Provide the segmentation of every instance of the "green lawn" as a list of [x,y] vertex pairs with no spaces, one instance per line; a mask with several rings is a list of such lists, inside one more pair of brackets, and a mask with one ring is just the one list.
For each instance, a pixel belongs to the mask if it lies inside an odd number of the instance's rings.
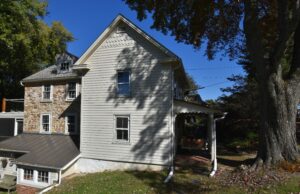
[[279,184],[268,185],[268,186],[258,189],[254,192],[247,188],[243,188],[236,186],[227,187],[225,186],[221,186],[215,178],[210,178],[200,173],[193,172],[190,170],[183,170],[179,171],[176,171],[174,178],[170,183],[164,185],[163,181],[166,176],[167,172],[118,172],[107,172],[83,175],[67,180],[63,181],[62,185],[50,191],[50,193],[70,193],[74,194],[91,193],[115,194],[140,193],[142,194],[147,193],[179,193],[177,194],[186,193],[245,193],[246,189],[251,193],[298,193],[300,190],[300,176],[294,176],[288,180]]

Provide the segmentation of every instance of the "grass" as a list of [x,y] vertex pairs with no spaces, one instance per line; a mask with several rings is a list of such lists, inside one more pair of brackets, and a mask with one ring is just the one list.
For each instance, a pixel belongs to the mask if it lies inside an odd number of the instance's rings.
[[120,194],[145,194],[168,193],[211,193],[215,194],[220,193],[246,193],[244,192],[253,193],[296,193],[300,191],[300,176],[294,176],[282,183],[275,185],[270,185],[260,188],[255,191],[248,190],[251,188],[236,186],[221,186],[215,178],[210,178],[202,173],[194,172],[191,170],[178,170],[170,183],[164,185],[163,181],[167,174],[167,172],[150,172],[146,171],[142,172],[129,171],[125,172],[118,171],[112,172],[107,172],[83,175],[67,180],[63,181],[62,185],[50,191],[51,194],[60,193],[69,193],[76,194],[87,193]]
[[259,190],[259,193],[276,193],[280,194],[295,193],[295,194],[300,192],[300,177],[298,176],[296,177],[290,178],[290,179],[286,181],[275,186],[271,186],[263,188]]

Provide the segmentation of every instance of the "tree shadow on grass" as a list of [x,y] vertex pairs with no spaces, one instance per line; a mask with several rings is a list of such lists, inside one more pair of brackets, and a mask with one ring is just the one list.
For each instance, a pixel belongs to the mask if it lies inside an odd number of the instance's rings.
[[254,163],[255,159],[256,158],[251,158],[243,160],[237,160],[225,158],[222,158],[218,157],[217,159],[219,164],[226,165],[224,166],[234,167],[234,168],[238,167],[242,165],[250,165]]
[[174,177],[168,183],[164,183],[164,179],[165,179],[167,175],[167,171],[159,172],[150,172],[130,171],[126,173],[133,175],[144,183],[148,185],[156,193],[176,193],[180,194],[187,193],[195,193],[212,192],[216,190],[213,180],[207,177],[203,181],[203,177],[198,175],[192,171],[188,170],[180,170],[176,171]]

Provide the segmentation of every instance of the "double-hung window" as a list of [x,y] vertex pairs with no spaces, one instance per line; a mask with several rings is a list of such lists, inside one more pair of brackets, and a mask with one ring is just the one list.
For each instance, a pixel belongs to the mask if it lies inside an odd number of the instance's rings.
[[47,84],[49,85],[43,85],[42,98],[44,100],[51,100],[52,96],[52,89],[51,85]]
[[115,116],[115,121],[116,139],[118,141],[127,141],[128,143],[129,139],[130,122],[130,116]]
[[76,118],[75,114],[69,114],[71,115],[67,115],[65,118],[66,128],[66,132],[72,134],[76,133]]
[[43,183],[48,183],[49,181],[49,172],[45,171],[38,171],[38,177],[37,181]]
[[69,100],[73,100],[75,99],[77,94],[76,87],[76,82],[71,82],[67,84],[67,99]]
[[24,180],[28,180],[32,181],[34,176],[34,171],[31,169],[24,169],[24,173],[23,178]]
[[41,117],[41,132],[46,132],[46,133],[50,132],[51,125],[51,121],[50,114],[42,114]]
[[130,71],[126,70],[127,71],[118,71],[117,74],[117,94],[120,96],[129,96],[130,94]]

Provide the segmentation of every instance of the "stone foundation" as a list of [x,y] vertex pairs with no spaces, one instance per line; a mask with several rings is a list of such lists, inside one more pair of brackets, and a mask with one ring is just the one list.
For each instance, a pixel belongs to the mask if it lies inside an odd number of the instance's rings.
[[38,192],[38,189],[36,188],[22,185],[18,185],[17,184],[16,189],[17,194],[34,194]]

